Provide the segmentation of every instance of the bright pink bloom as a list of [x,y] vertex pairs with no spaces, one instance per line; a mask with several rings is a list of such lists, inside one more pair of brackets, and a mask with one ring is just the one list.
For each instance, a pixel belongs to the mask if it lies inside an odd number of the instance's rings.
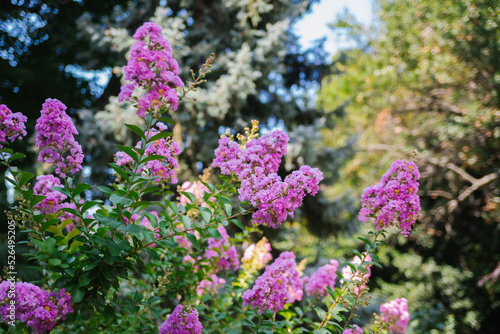
[[183,305],[178,305],[173,312],[161,326],[159,329],[159,334],[201,334],[203,327],[198,318],[199,315],[197,310],[192,307],[187,307],[183,310]]
[[[355,282],[351,283],[351,288],[355,294],[359,294],[360,290],[367,288],[366,284],[368,283],[368,280],[371,275],[371,264],[366,266],[366,263],[364,267],[367,272],[363,273],[360,271],[356,271],[354,275],[352,269],[348,266],[343,267],[341,272],[344,279],[348,280],[359,281],[359,283]],[[351,262],[351,264],[356,265],[361,265],[361,259],[356,255]],[[364,261],[372,261],[372,257],[368,254]]]
[[405,333],[410,317],[408,310],[408,300],[405,298],[399,298],[394,300],[387,303],[381,305],[380,310],[382,316],[382,320],[389,322],[395,322],[388,330],[392,333],[400,334]]
[[289,216],[293,218],[293,213],[301,204],[306,194],[315,195],[319,189],[318,184],[323,178],[323,174],[318,169],[303,165],[298,171],[294,171],[283,180],[277,173],[282,157],[286,152],[286,148],[289,138],[284,132],[278,130],[258,138],[250,140],[243,149],[238,144],[227,137],[219,139],[219,147],[215,150],[216,157],[212,163],[212,167],[220,167],[222,173],[227,175],[235,174],[241,182],[239,197],[240,201],[249,200],[252,205],[259,207],[252,217],[255,223],[277,228]]
[[38,180],[35,184],[33,189],[35,195],[42,195],[46,196],[43,200],[35,205],[34,208],[45,214],[50,213],[56,213],[61,206],[62,202],[67,198],[67,196],[58,191],[51,190],[51,187],[58,186],[58,187],[62,186],[60,180],[52,175],[41,175],[36,178]]
[[[158,155],[164,158],[149,161],[137,170],[138,172],[146,175],[157,176],[156,182],[170,182],[176,184],[178,180],[175,173],[175,169],[179,167],[178,161],[174,157],[179,155],[181,151],[180,146],[175,142],[167,138],[162,138],[150,143],[147,147],[144,153],[145,156]],[[120,166],[129,164],[131,168],[134,161],[127,153],[120,151],[116,153],[116,164]],[[146,134],[146,138],[150,138],[161,132],[155,129],[151,129]],[[135,147],[137,148],[141,148],[141,142],[138,142]],[[161,122],[156,125],[161,129]]]
[[83,155],[81,146],[77,143],[74,137],[78,133],[71,119],[66,113],[66,106],[57,99],[47,99],[42,106],[41,114],[34,129],[38,131],[35,140],[35,145],[41,149],[38,158],[39,162],[52,163],[56,165],[55,173],[64,178],[67,173],[73,174],[82,169]]
[[150,22],[145,22],[132,37],[138,41],[131,48],[130,58],[126,66],[124,67],[125,79],[133,83],[122,86],[121,91],[118,98],[119,102],[125,100],[129,101],[133,93],[135,87],[140,87],[146,92],[138,98],[138,108],[137,115],[144,117],[147,112],[161,112],[161,108],[165,108],[165,105],[171,105],[173,112],[177,109],[179,101],[175,88],[185,86],[179,76],[179,67],[176,61],[172,56],[172,49],[169,44],[167,39],[161,35],[161,28],[158,24]]
[[362,196],[362,208],[359,213],[359,220],[365,222],[373,217],[377,230],[394,224],[401,229],[401,234],[407,237],[413,225],[420,214],[420,199],[417,194],[419,187],[418,181],[420,177],[418,168],[414,162],[410,161],[406,162],[401,160],[396,160],[385,174],[377,185],[371,186],[365,189]]
[[27,133],[25,129],[25,124],[28,118],[19,112],[13,113],[6,105],[2,104],[0,106],[0,148],[3,148],[2,143],[6,143],[7,139],[13,142],[17,139],[22,139]]
[[357,325],[350,325],[351,328],[346,329],[342,334],[363,334],[363,330]]
[[283,252],[271,265],[267,267],[263,275],[257,278],[255,285],[251,290],[247,290],[242,296],[245,306],[250,306],[262,314],[265,310],[278,311],[284,309],[285,304],[292,303],[296,300],[301,300],[303,293],[302,287],[303,283],[297,270],[297,266],[293,252]]
[[223,270],[228,271],[231,267],[234,271],[238,270],[239,266],[239,261],[237,253],[235,246],[230,244],[229,239],[227,232],[223,226],[219,226],[217,229],[221,235],[221,238],[218,240],[214,238],[210,237],[208,240],[208,247],[205,251],[205,258],[212,259],[215,268],[217,268],[219,273]]
[[[73,312],[70,294],[65,292],[65,288],[57,292],[48,292],[33,284],[24,282],[17,282],[13,287],[11,282],[5,280],[0,283],[0,314],[2,321],[9,321],[11,300],[15,301],[15,319],[24,323],[33,330],[33,333],[39,334],[47,332],[54,328],[58,321],[63,321],[66,317],[66,315]],[[13,300],[9,297],[13,295]],[[10,293],[14,290],[14,294]]]
[[222,288],[226,282],[223,278],[218,278],[215,274],[211,274],[209,279],[203,279],[197,286],[196,291],[198,296],[200,297],[205,293],[216,293],[218,289]]
[[337,260],[332,259],[329,264],[322,266],[314,273],[309,277],[304,277],[305,289],[308,296],[315,295],[320,297],[325,296],[327,292],[326,287],[334,288],[337,275],[335,272],[337,269],[339,264]]

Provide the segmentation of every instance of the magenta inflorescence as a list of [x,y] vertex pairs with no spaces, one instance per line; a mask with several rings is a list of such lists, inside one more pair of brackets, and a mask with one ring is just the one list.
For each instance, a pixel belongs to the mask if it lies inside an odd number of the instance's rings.
[[145,90],[144,94],[138,98],[138,106],[137,115],[144,117],[147,112],[154,113],[158,112],[166,103],[171,106],[173,111],[177,110],[179,102],[179,98],[175,88],[185,86],[179,76],[179,65],[172,55],[172,49],[168,41],[161,33],[161,26],[156,23],[150,22],[146,22],[137,30],[133,37],[137,41],[131,48],[130,58],[126,66],[124,67],[125,79],[133,83],[122,86],[121,91],[118,98],[119,102],[125,100],[129,101],[133,93],[135,88],[139,87]]
[[[360,270],[354,271],[348,266],[343,267],[341,272],[343,279],[348,280],[354,281],[358,281],[351,285],[351,289],[357,296],[362,290],[367,289],[367,284],[369,279],[371,275],[371,264],[366,264],[362,267],[364,268],[364,272]],[[356,266],[358,266],[362,264],[361,258],[356,255],[350,263]],[[363,253],[363,255],[366,255],[364,262],[369,262],[373,260],[369,254]]]
[[251,290],[247,290],[242,296],[245,306],[250,305],[251,308],[255,309],[262,314],[265,310],[276,311],[283,310],[286,303],[292,303],[296,300],[301,301],[303,293],[302,287],[303,282],[297,269],[294,252],[283,252],[271,265],[267,266],[263,275],[257,278],[255,285]]
[[224,279],[218,277],[214,274],[210,274],[208,279],[204,279],[200,281],[196,288],[196,292],[198,296],[202,296],[205,293],[216,293],[219,289],[223,287],[226,282]]
[[[174,169],[180,167],[175,157],[179,155],[181,151],[179,144],[168,138],[161,138],[149,144],[144,151],[144,156],[158,155],[164,158],[151,160],[147,162],[137,170],[139,173],[143,173],[147,175],[157,176],[156,181],[159,182],[166,182],[177,183],[178,181]],[[131,168],[134,161],[127,153],[120,151],[116,153],[116,164],[120,166],[129,164]],[[161,132],[155,129],[149,129],[146,134],[146,138],[148,139]],[[156,126],[161,130],[165,129],[163,123],[157,123]],[[135,147],[140,148],[142,142],[138,142]]]
[[230,244],[229,240],[229,236],[227,232],[223,226],[219,226],[217,229],[221,235],[221,238],[217,240],[217,239],[210,237],[208,240],[208,247],[205,251],[205,258],[212,259],[215,268],[217,268],[219,273],[223,270],[227,271],[232,268],[235,272],[239,267],[239,261],[236,248],[235,246]]
[[420,212],[420,199],[417,193],[419,186],[418,180],[420,179],[418,168],[414,162],[410,161],[406,162],[398,159],[391,166],[377,185],[371,186],[365,189],[361,198],[362,204],[362,208],[359,214],[359,220],[365,222],[373,217],[377,230],[388,227],[393,224],[397,226],[401,229],[401,234],[407,237]]
[[[66,318],[66,315],[73,312],[70,294],[65,292],[65,288],[57,292],[48,292],[33,284],[25,282],[19,282],[15,283],[15,287],[12,291],[11,281],[2,281],[0,284],[0,314],[2,321],[8,321],[12,315],[10,305],[15,305],[14,312],[15,319],[24,323],[33,330],[33,333],[39,334],[47,332],[54,328],[57,322],[62,321]],[[12,300],[15,304],[11,304]]]
[[7,139],[13,142],[17,139],[22,139],[27,133],[25,129],[25,124],[28,118],[19,112],[13,113],[6,105],[2,104],[0,106],[0,148],[3,148],[2,143],[6,143]]
[[71,119],[65,112],[67,108],[63,103],[56,99],[47,99],[42,106],[41,115],[37,122],[35,129],[37,132],[35,145],[41,149],[38,158],[39,162],[52,163],[56,165],[55,173],[64,178],[67,173],[73,174],[82,169],[82,164],[84,157],[81,146],[77,142],[73,136],[79,134]]
[[357,325],[350,325],[350,328],[344,330],[342,334],[363,334],[363,330]]
[[277,130],[258,138],[252,139],[242,148],[228,137],[224,137],[219,140],[219,147],[215,150],[216,157],[212,163],[212,167],[219,167],[224,175],[234,174],[241,182],[239,197],[240,201],[248,200],[254,206],[259,207],[252,217],[254,221],[258,224],[277,228],[289,216],[293,218],[293,213],[301,204],[306,194],[315,195],[319,188],[318,184],[323,178],[323,174],[316,168],[312,168],[306,165],[288,175],[283,181],[277,173],[281,160],[286,151],[289,138],[284,132]]
[[178,305],[173,312],[167,319],[159,328],[159,334],[201,334],[203,327],[198,318],[198,312],[195,308],[191,307],[187,307],[184,309],[182,305]]
[[67,198],[67,196],[58,191],[51,190],[51,187],[57,186],[60,187],[61,183],[59,179],[52,175],[41,175],[36,177],[37,181],[33,189],[35,195],[42,195],[46,196],[43,200],[35,205],[34,208],[45,214],[50,213],[56,213],[61,206],[62,202]]
[[405,333],[410,317],[408,310],[408,300],[405,298],[399,298],[383,304],[380,307],[381,316],[383,321],[394,322],[389,329],[390,333],[394,333],[399,334]]
[[329,264],[319,267],[318,270],[309,277],[304,277],[305,289],[308,296],[314,295],[322,297],[327,294],[326,287],[334,288],[337,276],[335,272],[339,265],[338,261],[331,259]]

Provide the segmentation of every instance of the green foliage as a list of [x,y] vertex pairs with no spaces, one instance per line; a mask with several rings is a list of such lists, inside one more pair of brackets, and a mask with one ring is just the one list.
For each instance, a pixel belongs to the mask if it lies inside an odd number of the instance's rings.
[[[486,332],[493,331],[494,320],[499,311],[495,300],[500,292],[497,287],[486,288],[480,281],[500,264],[498,234],[500,218],[498,207],[500,200],[498,171],[500,142],[500,100],[498,80],[500,65],[499,25],[498,4],[490,1],[379,1],[378,21],[370,28],[360,26],[348,16],[338,20],[334,27],[345,31],[359,41],[358,48],[342,51],[336,56],[332,75],[324,80],[318,101],[320,105],[332,114],[336,126],[334,130],[324,130],[325,143],[340,148],[351,138],[357,138],[357,154],[342,168],[340,181],[327,192],[333,197],[351,188],[359,195],[363,185],[372,183],[378,176],[376,165],[382,170],[396,157],[409,156],[414,149],[423,178],[421,196],[424,211],[416,232],[407,243],[397,244],[400,253],[393,254],[393,260],[412,250],[410,258],[426,267],[435,265],[434,273],[441,273],[431,279],[419,272],[406,269],[403,274],[384,277],[384,281],[397,284],[407,280],[412,288],[403,292],[416,297],[410,304],[414,313],[425,312],[432,316],[424,322],[415,322],[412,332],[428,332],[432,329],[443,330],[447,319],[454,319],[459,333]],[[381,295],[392,295],[393,288],[380,282]],[[461,296],[461,291],[468,291],[467,296]],[[447,282],[443,293],[443,280]]]

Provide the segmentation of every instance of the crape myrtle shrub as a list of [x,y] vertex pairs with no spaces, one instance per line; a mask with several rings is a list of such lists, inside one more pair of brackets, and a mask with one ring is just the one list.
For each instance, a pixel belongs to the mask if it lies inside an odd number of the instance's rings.
[[[259,136],[257,122],[236,138],[228,132],[220,138],[212,164],[221,174],[219,184],[206,183],[207,175],[178,187],[180,197],[176,198],[169,187],[177,182],[176,170],[181,149],[168,130],[173,121],[165,116],[174,112],[188,93],[204,82],[214,59],[210,57],[187,85],[179,76],[179,67],[172,55],[172,50],[159,25],[148,21],[136,31],[129,61],[124,71],[127,82],[122,88],[118,99],[131,101],[146,126],[124,125],[141,139],[134,146],[119,146],[113,163],[108,164],[116,172],[116,184],[97,188],[107,196],[106,201],[90,199],[85,192],[92,187],[85,183],[75,183],[72,176],[82,169],[83,151],[74,136],[78,134],[62,102],[55,99],[46,99],[37,122],[35,143],[39,153],[38,160],[53,166],[53,174],[37,176],[15,167],[16,161],[25,157],[8,147],[10,143],[26,138],[26,117],[19,112],[14,113],[5,105],[0,106],[0,160],[11,175],[8,179],[18,194],[16,205],[7,215],[23,233],[28,233],[29,257],[34,260],[43,279],[35,284],[17,281],[12,275],[15,265],[7,269],[0,285],[0,313],[3,329],[12,332],[29,331],[35,333],[57,332],[240,333],[363,333],[362,327],[352,324],[357,307],[369,304],[369,281],[372,265],[380,266],[376,252],[391,225],[407,237],[420,213],[420,201],[417,194],[420,175],[415,162],[396,160],[378,183],[366,189],[361,200],[360,220],[373,222],[375,230],[361,239],[365,245],[364,253],[354,249],[354,259],[341,267],[335,258],[306,278],[303,274],[305,261],[297,262],[294,252],[282,252],[273,262],[270,243],[264,238],[252,245],[250,235],[259,233],[259,226],[278,227],[300,206],[307,195],[316,196],[323,174],[319,169],[304,165],[283,178],[277,173],[289,140],[287,134],[278,130]],[[399,298],[381,305],[371,324],[364,324],[365,331],[376,332],[404,333],[409,323],[408,300]],[[245,226],[240,219],[247,214],[253,224]],[[143,200],[151,194],[160,199],[156,201]],[[9,254],[16,254],[13,241],[9,246]]]

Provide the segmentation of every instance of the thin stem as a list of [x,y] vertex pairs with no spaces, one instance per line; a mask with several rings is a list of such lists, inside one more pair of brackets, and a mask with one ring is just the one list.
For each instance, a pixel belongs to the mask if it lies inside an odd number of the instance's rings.
[[[350,281],[347,281],[338,297],[336,298],[335,299],[333,303],[317,329],[321,329],[331,317],[331,312],[333,309],[340,301],[343,297],[350,285],[352,281],[353,280],[348,280]],[[361,259],[361,264],[364,262],[370,253],[374,248],[370,248],[367,252],[363,253],[363,255]],[[381,233],[381,230],[379,230],[376,235],[373,242],[376,248],[376,243],[377,239]],[[353,273],[352,277],[354,278],[359,273],[363,274],[358,269]]]

